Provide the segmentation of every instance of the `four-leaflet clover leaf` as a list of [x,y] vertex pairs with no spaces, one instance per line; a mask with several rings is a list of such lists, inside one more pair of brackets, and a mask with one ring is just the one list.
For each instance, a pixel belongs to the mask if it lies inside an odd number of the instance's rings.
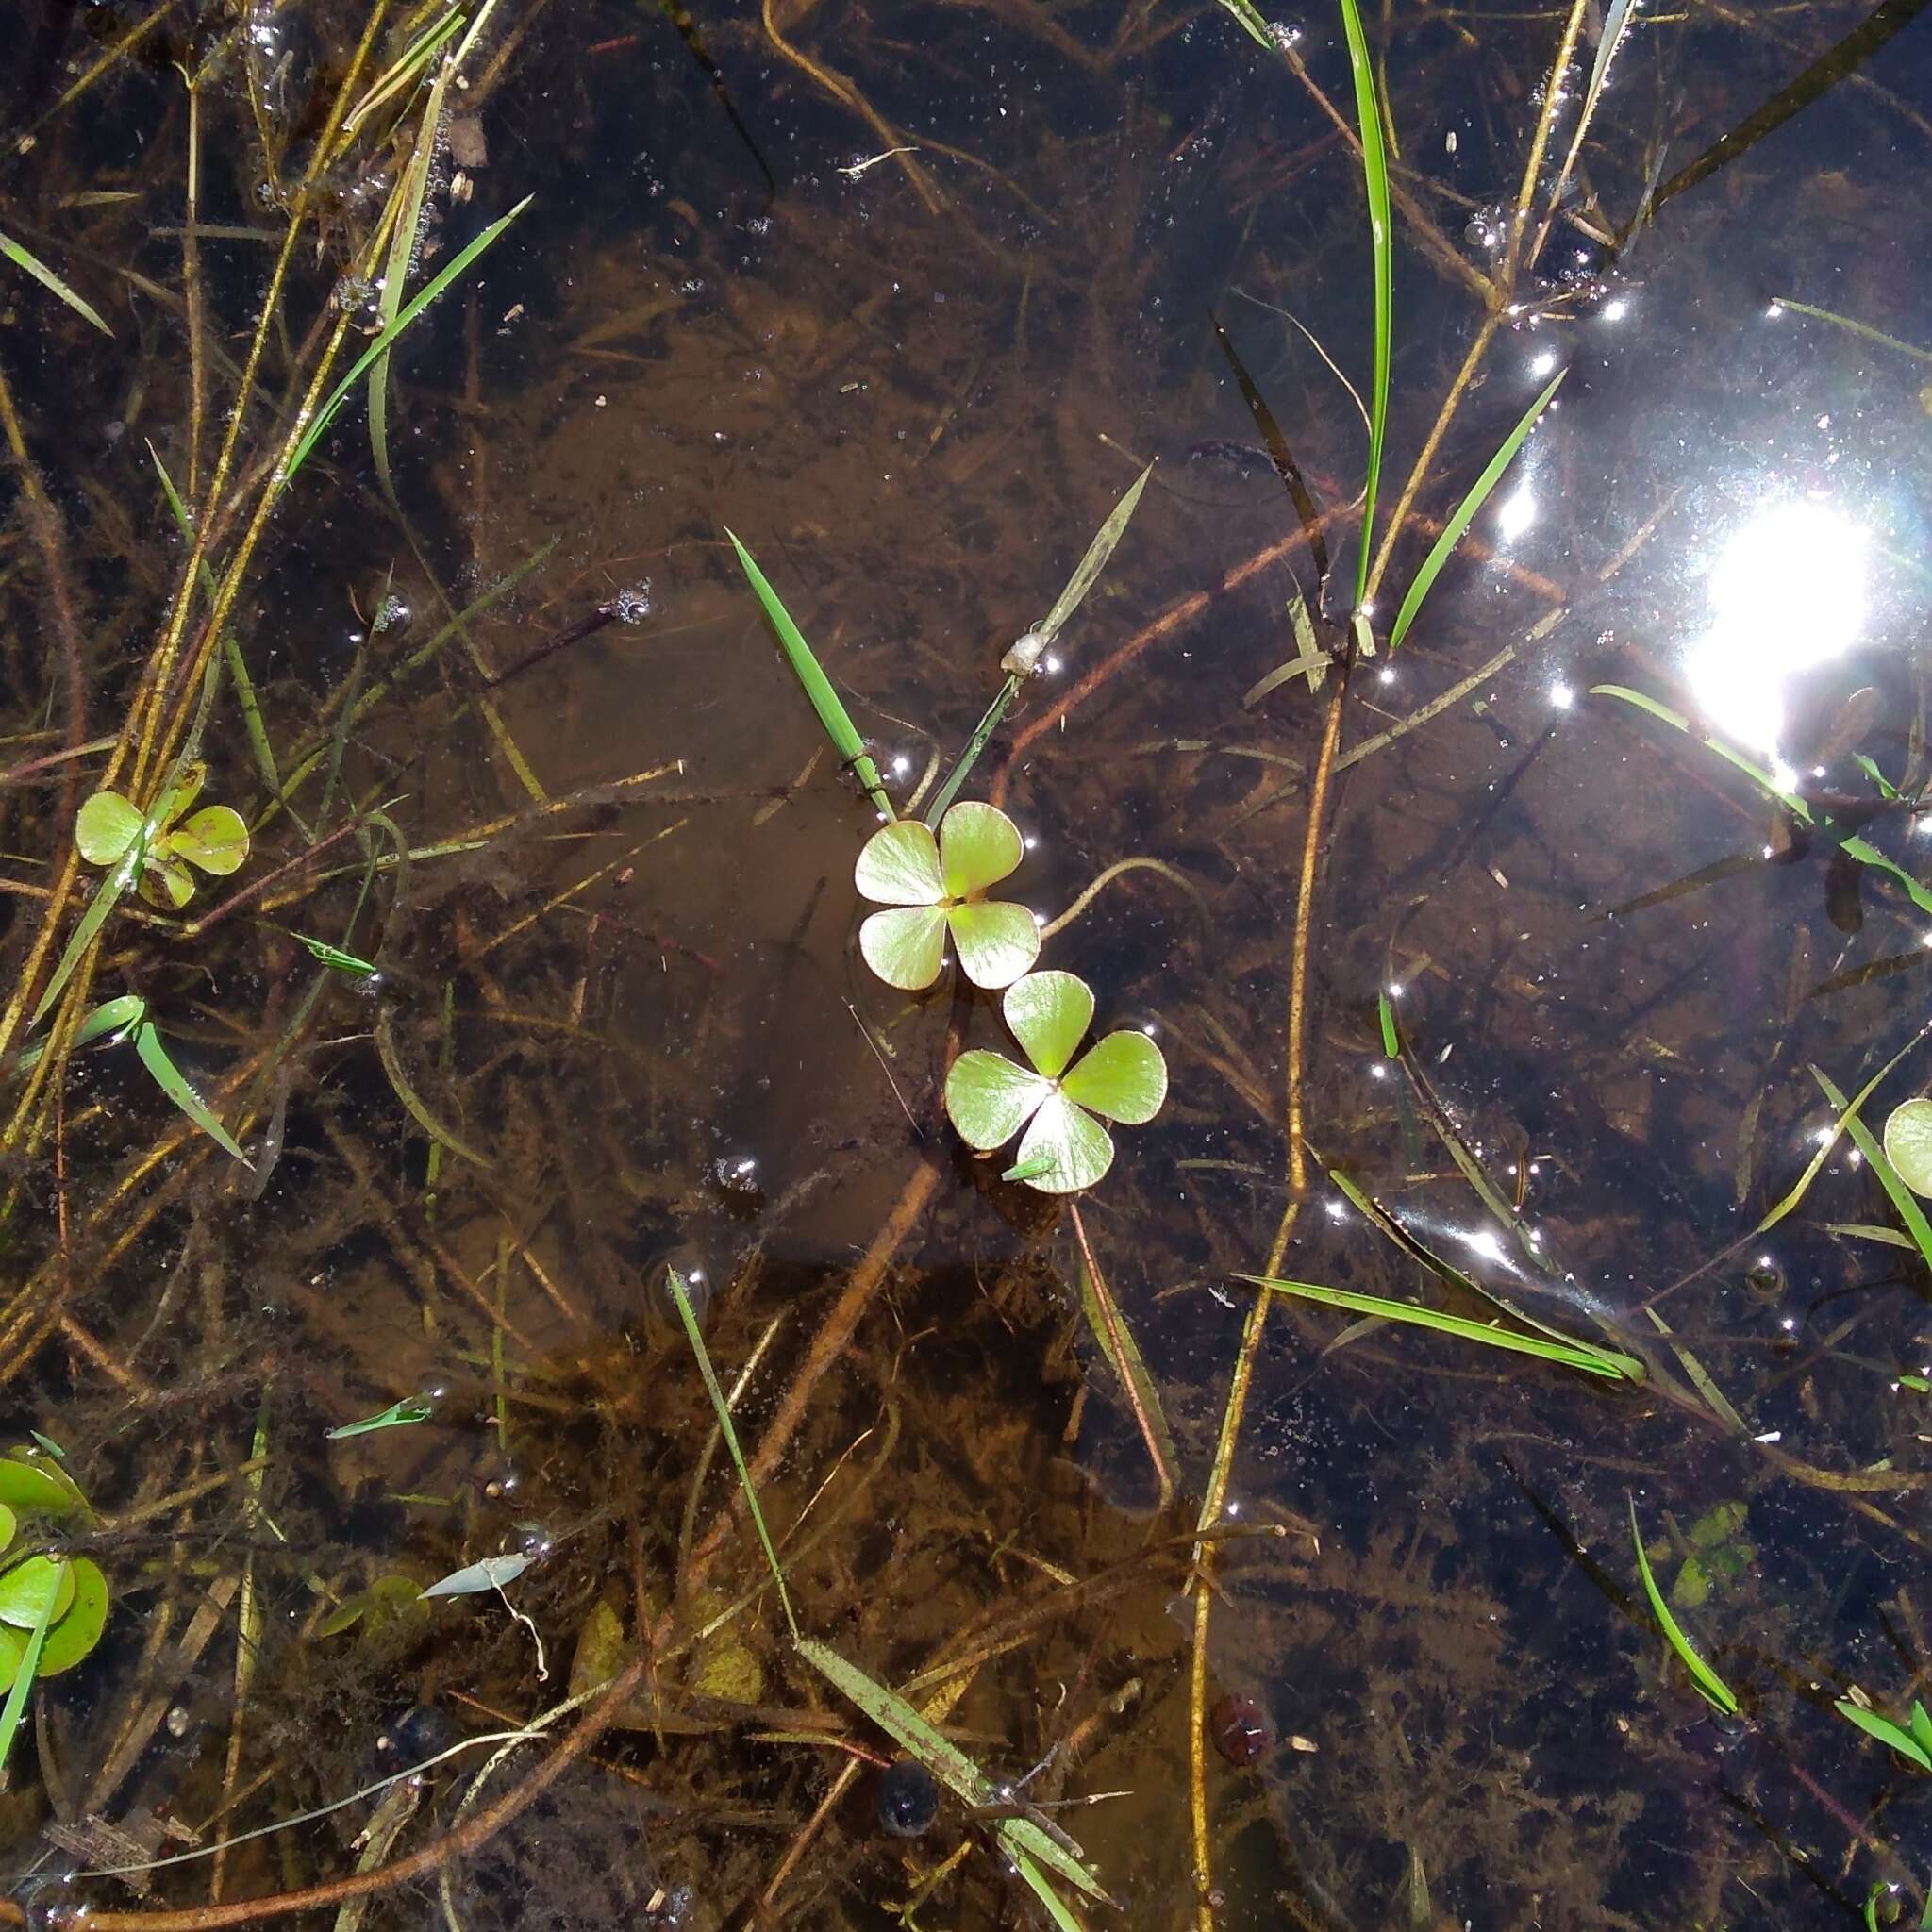
[[887,908],[870,915],[860,926],[859,946],[868,966],[889,985],[912,991],[932,986],[942,970],[945,936],[950,932],[961,969],[973,984],[991,991],[1008,987],[1031,967],[1041,946],[1037,920],[1026,907],[985,899],[986,891],[1018,868],[1024,848],[1017,827],[1004,812],[985,803],[960,802],[945,812],[937,835],[924,823],[905,818],[886,824],[870,838],[856,861],[855,883],[860,895]]
[[128,799],[111,791],[97,791],[84,802],[75,820],[75,839],[82,858],[91,864],[114,868],[134,856],[139,860],[141,894],[152,904],[179,911],[196,890],[190,865],[217,877],[231,874],[246,860],[250,839],[242,818],[228,806],[210,806],[181,819],[205,783],[207,766],[199,761],[187,765],[146,818]]
[[959,1055],[947,1076],[944,1098],[948,1115],[967,1144],[983,1153],[1001,1147],[1024,1126],[1012,1174],[1045,1193],[1071,1193],[1091,1187],[1105,1175],[1114,1157],[1113,1140],[1094,1115],[1126,1125],[1150,1122],[1164,1102],[1169,1078],[1163,1056],[1151,1040],[1136,1030],[1110,1033],[1070,1066],[1094,1015],[1094,994],[1078,975],[1044,970],[1020,978],[1007,989],[1002,1005],[1007,1024],[1033,1064],[1030,1073],[997,1053],[976,1049]]

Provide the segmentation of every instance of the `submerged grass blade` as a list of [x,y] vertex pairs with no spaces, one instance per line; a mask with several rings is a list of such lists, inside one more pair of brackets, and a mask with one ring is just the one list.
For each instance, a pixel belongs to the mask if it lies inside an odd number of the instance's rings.
[[851,717],[791,614],[741,541],[726,526],[725,533],[792,670],[832,745],[883,816],[890,821],[896,816],[883,787],[881,775]]
[[101,882],[74,931],[32,1015],[29,1025],[36,1027],[54,1005],[111,911],[134,881],[140,870],[142,848],[139,841],[125,859]]
[[1154,467],[1150,462],[1123,494],[1103,524],[1044,621],[1034,629],[1050,643],[1082,603],[1109,560],[1134,513]]
[[291,455],[280,481],[285,485],[292,481],[330,426],[355,385],[396,339],[511,225],[535,199],[527,195],[478,233],[395,316],[358,356],[325,401]]
[[1848,1121],[1857,1114],[1885,1077],[1922,1041],[1923,1034],[1916,1034],[1869,1078],[1849,1103],[1839,1102],[1840,1117],[1821,1141],[1796,1183],[1771,1209],[1753,1231],[1753,1239],[1768,1231],[1799,1206],[1837,1143],[1840,1134],[1846,1131]]
[[1834,1708],[1850,1723],[1895,1751],[1921,1769],[1932,1773],[1932,1755],[1908,1730],[1878,1713],[1870,1711],[1847,1698],[1835,1701]]
[[1832,1080],[1815,1064],[1809,1070],[1832,1105],[1840,1110],[1842,1126],[1882,1185],[1927,1266],[1932,1268],[1932,1227],[1913,1192],[1907,1189],[1878,1140],[1868,1129]]
[[22,245],[5,234],[0,232],[0,255],[15,263],[96,328],[111,338],[114,332],[97,311],[56,274]]
[[1099,1271],[1076,1203],[1069,1208],[1080,1252],[1079,1282],[1083,1309],[1091,1331],[1125,1391],[1156,1474],[1161,1509],[1171,1501],[1176,1486],[1177,1454],[1158,1391],[1124,1317]]
[[795,1644],[804,1647],[778,1557],[764,1518],[737,1434],[728,1405],[719,1384],[691,1303],[686,1284],[675,1269],[666,1269],[667,1283],[691,1347],[757,1533],[771,1570],[788,1628]]
[[170,1058],[150,1017],[143,1016],[134,1029],[133,1039],[138,1058],[169,1100],[196,1126],[242,1164],[253,1168],[241,1146],[226,1130]]
[[1258,45],[1272,52],[1278,51],[1267,29],[1267,25],[1251,0],[1221,0],[1222,6]]
[[379,1008],[374,1029],[379,1060],[399,1102],[435,1143],[439,1142],[480,1169],[488,1169],[491,1163],[435,1118],[414,1090],[403,1067],[393,1034],[393,1024],[389,1008]]
[[1633,1542],[1643,1587],[1651,1610],[1669,1644],[1685,1666],[1701,1695],[1724,1716],[1736,1715],[1740,1707],[1736,1696],[1721,1677],[1702,1659],[1677,1623],[1656,1582],[1638,1524],[1633,1499],[1626,1497]]
[[1932,352],[1893,337],[1847,316],[1801,302],[1788,296],[1776,295],[1772,298],[1774,308],[1822,321],[1924,362],[1932,362]]
[[[971,1807],[988,1807],[997,1803],[998,1793],[981,1769],[906,1702],[824,1642],[801,1638],[796,1645],[801,1655],[865,1714]],[[1107,1893],[1086,1863],[1025,1817],[999,1819],[995,1831],[1008,1852],[1028,1857],[1060,1875],[1095,1902],[1109,1903]]]
[[[146,1011],[146,1002],[140,995],[126,994],[109,1000],[94,1008],[84,1017],[72,1041],[70,1050],[78,1050],[140,1020]],[[44,1051],[46,1041],[33,1042],[21,1053],[18,1063],[20,1070],[26,1071],[37,1062]]]
[[1356,601],[1357,608],[1365,603],[1388,414],[1392,325],[1392,230],[1390,186],[1381,111],[1364,29],[1357,0],[1341,0],[1356,99],[1365,187],[1370,214],[1374,284],[1374,373],[1370,403],[1370,437],[1358,559]]
[[1445,525],[1409,587],[1389,634],[1389,648],[1391,653],[1400,646],[1425,599],[1469,525],[1513,460],[1567,375],[1567,369],[1559,371],[1536,398],[1490,461]]
[[1641,1365],[1583,1343],[1560,1341],[1542,1335],[1525,1334],[1409,1303],[1285,1278],[1245,1274],[1235,1277],[1276,1293],[1324,1304],[1356,1313],[1420,1326],[1502,1350],[1518,1353],[1609,1379],[1633,1379]]
[[[1598,1365],[1595,1372],[1641,1382],[1645,1375],[1644,1365],[1636,1357],[1578,1340],[1543,1322],[1492,1288],[1457,1268],[1403,1226],[1384,1206],[1358,1188],[1340,1170],[1329,1170],[1329,1178],[1374,1228],[1412,1258],[1464,1293],[1492,1306],[1525,1328],[1563,1350],[1589,1354]],[[1489,1202],[1494,1193],[1480,1177],[1481,1170],[1472,1159],[1464,1169]],[[1521,1230],[1517,1220],[1495,1196],[1492,1204],[1507,1227]],[[1456,1137],[1446,1139],[1452,1153],[1457,1152]]]
[[1023,679],[1016,674],[1009,674],[970,738],[959,758],[936,794],[924,816],[925,823],[935,829],[961,789],[994,730],[998,727],[1020,688]]
[[[455,71],[454,61],[444,60],[436,75],[418,125],[415,143],[402,184],[402,204],[391,236],[378,301],[378,318],[384,330],[393,324],[401,308],[411,265],[420,256],[425,209],[439,146],[446,89]],[[386,349],[374,360],[369,373],[368,411],[372,448],[380,485],[391,504],[395,502],[387,435],[387,407],[391,357]],[[453,31],[458,22],[454,15],[444,25]]]

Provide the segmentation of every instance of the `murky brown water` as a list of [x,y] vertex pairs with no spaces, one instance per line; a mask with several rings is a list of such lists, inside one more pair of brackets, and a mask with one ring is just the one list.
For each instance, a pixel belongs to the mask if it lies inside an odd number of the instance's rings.
[[[1338,642],[1353,582],[1370,262],[1339,17],[1301,17],[1299,75],[1218,10],[739,8],[691,26],[737,123],[670,20],[616,6],[512,8],[487,22],[431,267],[526,193],[537,197],[399,349],[390,411],[399,514],[380,491],[359,393],[275,514],[232,625],[311,831],[380,808],[307,872],[225,685],[204,741],[211,796],[257,824],[250,871],[289,879],[196,938],[116,919],[95,980],[150,1001],[176,1057],[254,1150],[281,1135],[265,1185],[235,1179],[125,1049],[76,1058],[44,1126],[15,1141],[1,1363],[15,1429],[65,1448],[103,1524],[85,1533],[114,1593],[102,1646],[49,1685],[10,1759],[8,1865],[33,1907],[128,1908],[90,1819],[164,1855],[325,1807],[439,1745],[524,1723],[643,1642],[645,1687],[540,1791],[520,1784],[552,1747],[527,1742],[476,1790],[482,1750],[364,1839],[375,1799],[142,1876],[181,1908],[325,1886],[357,1867],[420,1857],[360,1923],[464,1927],[1020,1923],[1037,1908],[955,1800],[924,1838],[879,1828],[878,1769],[894,1748],[790,1650],[709,1407],[656,1285],[667,1255],[703,1269],[710,1349],[750,1445],[775,1444],[760,1490],[803,1626],[920,1702],[945,1688],[950,1733],[998,1781],[1017,1780],[1094,1855],[1119,1910],[1082,1923],[1193,1924],[1188,1787],[1194,1522],[1253,1290],[1291,1204],[1285,1045],[1301,857],[1331,685],[1248,691],[1294,654],[1298,594]],[[1926,1780],[1833,1713],[1853,1686],[1902,1717],[1924,1660],[1925,1274],[1867,1165],[1842,1141],[1796,1212],[1747,1241],[1835,1116],[1811,1071],[1854,1092],[1919,1025],[1927,916],[1874,869],[1805,846],[1763,793],[1701,743],[1592,686],[1663,701],[1832,794],[1923,780],[1927,409],[1921,247],[1932,67],[1924,22],[1694,186],[1679,174],[1858,23],[1855,10],[1639,16],[1539,263],[1494,297],[1501,317],[1396,544],[1375,621],[1385,626],[1441,521],[1540,389],[1569,372],[1401,650],[1355,665],[1314,900],[1306,1060],[1308,1184],[1284,1273],[1359,1292],[1440,1301],[1436,1278],[1324,1178],[1333,1167],[1530,1314],[1636,1353],[1641,1389],[1289,1302],[1273,1310],[1255,1363],[1218,1541],[1208,1695],[1253,1698],[1269,1741],[1256,1764],[1208,1752],[1215,1922],[1224,1926],[1756,1926],[1918,1922]],[[25,22],[0,226],[60,267],[115,330],[113,345],[9,269],[0,354],[52,523],[20,495],[0,537],[0,645],[14,766],[116,729],[182,565],[146,449],[204,483],[279,236],[261,131],[293,173],[363,24],[329,9],[166,18],[74,107],[60,92],[144,14]],[[1082,1208],[1177,1443],[1183,1492],[1163,1510],[1131,1407],[1082,1319],[1065,1217],[974,1160],[944,1124],[949,1051],[1000,1042],[993,1001],[965,990],[922,1002],[864,971],[850,868],[872,814],[836,769],[722,534],[756,551],[905,796],[957,749],[1140,463],[1161,459],[1101,582],[971,789],[994,792],[1026,837],[1011,890],[1044,917],[1126,859],[1042,959],[1092,982],[1102,1027],[1143,1025],[1162,1044],[1172,1095],[1158,1122],[1118,1133],[1119,1157]],[[1382,51],[1399,185],[1387,522],[1508,253],[1499,247],[1565,14],[1400,8],[1369,30]],[[15,778],[4,831],[17,978],[69,817],[100,753]],[[374,208],[339,184],[264,351],[262,391],[287,404],[307,332]],[[187,96],[169,61],[214,58],[199,94],[209,408],[193,414],[181,289]],[[1636,1580],[1626,1505],[1741,1720],[1716,1722],[1668,1661]],[[1333,550],[1324,593],[1216,325],[1272,410]],[[501,1594],[420,1606],[398,1579],[533,1557]],[[634,620],[485,685],[623,590]],[[305,932],[383,969],[375,991],[321,973],[288,935]],[[325,1431],[434,1391],[430,1421],[341,1441]],[[1520,1213],[1527,1248],[1459,1173],[1440,1121]],[[60,709],[67,599],[89,697],[83,730]],[[1894,811],[1865,829],[1915,873],[1920,821]],[[411,665],[450,608],[541,559]],[[1907,1058],[1868,1109],[1873,1129],[1924,1076]]]

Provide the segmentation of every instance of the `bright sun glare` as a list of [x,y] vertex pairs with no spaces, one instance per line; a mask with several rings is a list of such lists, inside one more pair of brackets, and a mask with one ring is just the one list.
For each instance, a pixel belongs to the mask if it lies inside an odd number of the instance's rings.
[[1716,729],[1741,746],[1775,758],[1784,724],[1785,684],[1792,675],[1841,654],[1856,639],[1865,619],[1866,535],[1840,511],[1820,504],[1789,500],[1761,512],[1731,534],[1708,576],[1711,627],[1688,652],[1684,670],[1703,712]]

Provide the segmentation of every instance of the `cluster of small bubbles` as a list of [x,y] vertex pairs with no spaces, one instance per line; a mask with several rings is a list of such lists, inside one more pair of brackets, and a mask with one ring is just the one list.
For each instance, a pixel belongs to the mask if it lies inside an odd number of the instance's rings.
[[285,192],[279,184],[273,179],[263,176],[255,181],[252,192],[256,207],[265,212],[273,211],[284,206]]
[[376,279],[348,273],[340,278],[331,292],[331,305],[363,333],[378,333],[383,325],[380,310],[381,284]]
[[1282,22],[1272,22],[1267,25],[1266,30],[1269,38],[1277,47],[1286,52],[1298,46],[1305,36],[1305,29],[1300,25]]
[[772,225],[770,216],[763,214],[749,217],[745,225],[746,230],[751,236],[761,238],[769,234]]
[[538,1561],[549,1556],[554,1546],[554,1538],[546,1525],[536,1521],[521,1520],[513,1524],[516,1551],[532,1561]]
[[1505,210],[1499,204],[1477,209],[1464,228],[1464,241],[1469,246],[1493,255],[1504,246],[1508,235],[1508,221]]
[[687,296],[696,296],[705,292],[707,285],[703,277],[692,275],[685,278],[677,284],[677,292]]
[[373,633],[377,635],[405,628],[411,620],[411,607],[400,594],[391,593],[382,600],[372,626]]
[[641,623],[652,613],[652,585],[648,579],[641,579],[636,583],[621,589],[608,601],[608,607],[616,620],[626,625]]
[[707,1173],[714,1188],[729,1206],[741,1215],[756,1216],[765,1206],[764,1189],[757,1174],[758,1162],[752,1156],[720,1156],[710,1165]]

